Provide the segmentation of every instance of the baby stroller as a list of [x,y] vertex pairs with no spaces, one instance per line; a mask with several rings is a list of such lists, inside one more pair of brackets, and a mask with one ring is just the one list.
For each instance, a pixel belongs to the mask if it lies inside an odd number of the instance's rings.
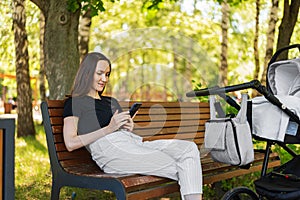
[[[254,182],[256,193],[247,187],[238,187],[229,191],[223,196],[223,200],[244,199],[250,199],[289,200],[300,199],[300,156],[287,146],[289,144],[300,144],[300,127],[298,129],[300,112],[298,104],[300,103],[300,58],[289,60],[277,61],[278,56],[284,51],[296,48],[300,51],[300,44],[295,44],[279,49],[273,56],[268,66],[267,75],[267,85],[263,86],[259,81],[255,80],[245,83],[231,86],[206,88],[186,93],[186,97],[217,95],[224,99],[229,105],[239,110],[240,107],[233,98],[225,93],[242,90],[251,88],[256,90],[264,96],[254,98],[248,101],[248,107],[247,118],[251,127],[253,138],[266,142],[265,154],[260,178]],[[267,173],[268,157],[271,151],[271,146],[277,144],[292,156],[291,160]],[[265,129],[257,124],[268,126],[268,122],[277,122],[274,120],[274,113],[267,115],[263,109],[272,107],[276,107],[280,114],[275,117],[280,118],[279,122],[286,125],[283,133],[278,133],[275,135],[271,135],[269,130],[270,126]],[[282,132],[282,127],[271,124],[272,127],[281,128],[275,132]],[[260,123],[260,117],[267,119],[264,123]],[[263,113],[262,116],[256,116],[257,113]],[[268,134],[264,135],[267,129]],[[272,118],[268,121],[268,116]]]

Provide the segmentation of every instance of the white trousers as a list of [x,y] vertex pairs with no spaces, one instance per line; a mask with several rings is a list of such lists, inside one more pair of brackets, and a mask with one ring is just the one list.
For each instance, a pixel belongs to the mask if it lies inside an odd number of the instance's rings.
[[132,174],[154,175],[168,178],[179,181],[181,196],[192,194],[202,194],[202,172],[199,152],[195,143],[187,141],[174,139],[149,141],[143,142],[141,137],[126,131],[117,131],[97,140],[93,143],[89,145],[92,157],[101,169],[102,169],[107,173]]

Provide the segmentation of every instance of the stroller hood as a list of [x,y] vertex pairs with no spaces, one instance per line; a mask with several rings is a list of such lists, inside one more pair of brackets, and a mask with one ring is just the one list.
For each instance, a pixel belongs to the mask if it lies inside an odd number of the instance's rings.
[[295,59],[279,61],[273,63],[269,66],[267,75],[268,81],[269,86],[274,95],[287,95],[296,96],[300,97],[300,57]]

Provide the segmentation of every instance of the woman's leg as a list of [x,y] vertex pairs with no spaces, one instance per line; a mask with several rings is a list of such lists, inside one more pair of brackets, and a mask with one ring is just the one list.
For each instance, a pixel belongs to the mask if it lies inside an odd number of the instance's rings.
[[108,173],[121,173],[138,174],[153,175],[170,178],[176,180],[178,180],[181,187],[181,194],[184,200],[184,195],[197,194],[202,194],[202,176],[199,152],[197,147],[194,143],[181,140],[159,140],[148,142],[141,142],[141,140],[135,140],[122,134],[115,134],[110,137],[109,140],[103,139],[98,142],[93,143],[90,147],[93,158],[104,171]]
[[176,163],[176,167],[178,172],[179,182],[181,189],[181,194],[184,196],[193,194],[193,196],[201,196],[202,192],[202,169],[201,167],[199,151],[196,144],[192,142],[181,140],[156,140],[149,142],[144,142],[143,145],[147,147],[162,151],[172,157]]
[[124,134],[115,134],[113,137],[113,135],[108,138],[99,140],[90,145],[91,153],[93,158],[100,167],[107,173],[134,174],[154,175],[173,179],[178,180],[177,170],[174,159],[170,156],[162,151],[151,148],[144,146],[142,141],[136,140],[131,138]]
[[184,196],[184,200],[201,200],[202,199],[202,195],[200,194],[189,194],[191,195],[186,195]]

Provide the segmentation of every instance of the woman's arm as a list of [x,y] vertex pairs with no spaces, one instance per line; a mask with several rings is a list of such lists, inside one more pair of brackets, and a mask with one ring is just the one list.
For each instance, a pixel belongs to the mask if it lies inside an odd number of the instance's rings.
[[104,127],[92,132],[83,135],[79,135],[77,134],[78,126],[78,122],[79,118],[74,116],[71,116],[64,118],[64,125],[63,130],[64,140],[66,147],[68,151],[72,151],[76,149],[80,148],[93,142],[100,138],[109,134],[117,130],[121,127],[124,126],[132,130],[133,124],[132,120],[130,117],[129,112],[125,112],[119,113],[116,111],[113,116],[108,126]]

